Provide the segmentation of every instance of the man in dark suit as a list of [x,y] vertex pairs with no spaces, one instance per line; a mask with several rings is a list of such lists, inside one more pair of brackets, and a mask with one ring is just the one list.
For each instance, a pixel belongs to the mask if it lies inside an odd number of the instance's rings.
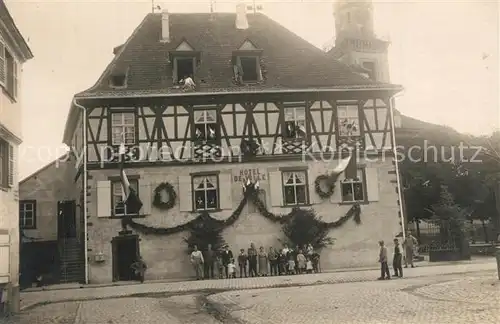
[[204,256],[204,266],[205,278],[209,278],[214,279],[214,268],[215,256],[215,251],[212,250],[212,245],[208,244],[207,250],[205,251]]
[[221,260],[224,267],[225,271],[226,278],[228,278],[228,265],[233,258],[233,254],[231,250],[230,252],[228,245],[226,244],[224,247],[224,249],[221,254]]

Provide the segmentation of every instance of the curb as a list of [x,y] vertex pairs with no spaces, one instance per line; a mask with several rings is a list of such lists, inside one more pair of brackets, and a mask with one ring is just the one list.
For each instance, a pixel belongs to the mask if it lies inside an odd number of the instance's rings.
[[[160,295],[162,296],[171,295],[169,296],[183,295],[199,293],[204,293],[215,294],[230,291],[240,291],[265,289],[298,287],[324,285],[329,285],[349,283],[369,282],[374,281],[374,279],[360,278],[355,278],[351,279],[345,279],[333,280],[330,282],[318,280],[319,281],[308,283],[281,283],[258,287],[242,287],[212,288],[201,288],[181,291],[171,292],[166,291],[158,292],[130,293],[122,295],[118,295],[101,297],[87,296],[79,298],[49,301],[35,302],[25,305],[20,308],[21,311],[25,311],[37,307],[50,304],[69,302],[76,302],[111,299],[137,297],[156,296]],[[474,274],[494,272],[496,270],[479,270],[466,272],[462,271],[445,273],[445,275]],[[413,279],[431,277],[436,276],[433,274],[431,275],[418,275],[409,277],[405,277],[405,279]],[[80,307],[78,309],[79,312]]]

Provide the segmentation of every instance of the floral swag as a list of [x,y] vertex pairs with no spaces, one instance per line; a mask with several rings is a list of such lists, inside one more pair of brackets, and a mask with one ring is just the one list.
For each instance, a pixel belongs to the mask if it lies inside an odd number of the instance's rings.
[[[224,220],[213,219],[208,212],[202,212],[194,219],[186,223],[173,227],[166,228],[164,227],[154,227],[135,222],[129,215],[122,218],[122,227],[126,232],[127,226],[146,235],[168,235],[181,232],[195,228],[205,227],[205,224],[210,224],[210,227],[216,230],[221,230],[234,224],[237,220],[246,204],[250,201],[257,209],[262,216],[276,223],[284,224],[292,217],[297,210],[301,208],[295,207],[289,214],[274,214],[268,210],[263,202],[259,197],[259,189],[253,184],[249,184],[245,186],[243,198],[238,206],[228,218]],[[338,228],[346,223],[352,217],[357,224],[361,224],[361,206],[357,203],[350,208],[344,216],[333,222],[325,222],[318,220],[319,223],[326,228],[331,229]]]

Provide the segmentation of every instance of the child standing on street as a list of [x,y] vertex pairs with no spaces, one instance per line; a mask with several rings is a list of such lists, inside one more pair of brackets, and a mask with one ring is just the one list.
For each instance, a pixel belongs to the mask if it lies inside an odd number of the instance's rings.
[[306,271],[308,274],[312,273],[313,269],[313,265],[311,260],[308,256],[306,263]]
[[234,263],[234,259],[231,259],[228,265],[227,264],[228,270],[228,278],[236,278],[236,267]]

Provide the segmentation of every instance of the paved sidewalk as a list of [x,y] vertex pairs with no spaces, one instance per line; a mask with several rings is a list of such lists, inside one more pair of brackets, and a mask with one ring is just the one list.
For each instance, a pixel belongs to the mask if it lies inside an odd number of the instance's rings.
[[[21,310],[43,304],[67,301],[75,301],[92,300],[126,296],[156,294],[180,294],[205,290],[218,291],[266,288],[323,284],[370,281],[378,277],[380,273],[376,270],[358,271],[314,274],[290,276],[213,280],[157,283],[134,284],[123,286],[99,287],[58,290],[51,290],[21,293]],[[496,270],[496,263],[492,259],[490,262],[457,264],[429,267],[421,267],[406,269],[405,277],[410,278],[433,276],[445,274],[454,274]]]

